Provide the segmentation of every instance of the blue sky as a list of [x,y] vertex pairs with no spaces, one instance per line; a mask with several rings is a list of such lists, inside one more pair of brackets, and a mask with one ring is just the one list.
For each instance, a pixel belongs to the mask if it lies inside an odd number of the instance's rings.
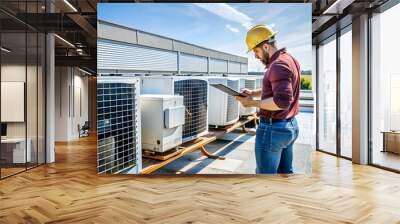
[[244,40],[248,29],[257,24],[267,24],[275,30],[279,32],[277,38],[278,47],[287,47],[288,51],[299,60],[302,70],[311,70],[312,65],[311,60],[312,55],[311,38],[311,4],[271,3],[245,3],[241,4],[231,3],[167,3],[163,4],[157,3],[103,3],[98,5],[98,18],[107,21],[191,43],[205,47],[249,58],[249,71],[264,71],[264,66],[254,57],[253,53],[246,53],[247,48]]

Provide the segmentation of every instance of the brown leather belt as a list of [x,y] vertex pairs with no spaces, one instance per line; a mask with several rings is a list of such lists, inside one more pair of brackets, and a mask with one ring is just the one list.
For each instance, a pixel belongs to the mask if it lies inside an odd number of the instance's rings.
[[289,122],[293,120],[294,118],[282,119],[268,118],[260,117],[260,122],[267,123],[285,122]]

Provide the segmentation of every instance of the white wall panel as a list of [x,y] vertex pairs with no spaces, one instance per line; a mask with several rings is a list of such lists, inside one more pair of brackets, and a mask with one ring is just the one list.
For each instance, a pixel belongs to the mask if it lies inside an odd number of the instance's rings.
[[207,59],[206,57],[202,57],[191,55],[181,53],[180,56],[180,71],[183,72],[207,72]]
[[193,54],[194,50],[192,45],[178,41],[174,40],[173,43],[173,50],[182,52],[190,54]]
[[248,73],[248,65],[247,64],[243,64],[242,62],[241,67],[241,73]]
[[227,61],[215,59],[210,59],[210,72],[214,72],[214,73],[218,72],[227,73]]
[[106,40],[98,40],[97,51],[97,65],[98,69],[122,70],[143,71],[177,71],[177,52],[168,51],[155,49],[141,46]]
[[[109,25],[111,24],[98,23],[98,29],[97,27],[98,33],[98,38],[102,38],[107,39],[129,43],[137,44],[137,30],[125,29],[121,27],[115,26]],[[117,35],[114,34],[119,34]]]
[[229,61],[228,68],[228,72],[231,73],[241,73],[241,64],[239,63]]
[[143,45],[155,48],[159,48],[167,50],[173,50],[173,43],[172,39],[165,38],[147,33],[142,32],[138,31],[140,32],[137,32],[137,36],[138,40],[137,41],[139,45]]

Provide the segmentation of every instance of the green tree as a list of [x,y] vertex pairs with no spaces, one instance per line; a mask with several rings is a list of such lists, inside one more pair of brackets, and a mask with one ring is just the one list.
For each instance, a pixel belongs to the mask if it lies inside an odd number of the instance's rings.
[[304,78],[306,77],[301,77],[301,89],[304,90],[311,90],[312,86],[311,84],[311,80]]

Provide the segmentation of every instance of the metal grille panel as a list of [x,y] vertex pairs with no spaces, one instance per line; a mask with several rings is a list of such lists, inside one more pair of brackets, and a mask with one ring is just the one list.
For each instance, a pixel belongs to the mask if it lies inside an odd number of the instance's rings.
[[98,40],[97,53],[97,65],[98,69],[111,70],[154,71],[177,72],[177,52],[169,51],[131,44],[114,41],[104,40]]
[[[234,96],[228,95],[227,106],[227,116],[226,121],[229,122],[234,120],[238,118],[239,114],[239,106],[238,102],[235,98]],[[229,87],[237,91],[239,91],[239,80],[232,80],[228,79],[227,82],[228,87]]]
[[245,88],[250,89],[252,90],[256,88],[256,80],[254,79],[245,79]]
[[244,74],[248,73],[248,64],[243,64],[242,62],[241,67],[241,73],[245,73]]
[[210,59],[210,65],[209,63],[210,68],[210,72],[217,73],[227,73],[228,68],[227,64],[228,62],[224,60],[214,59]]
[[98,152],[97,156],[98,160],[97,168],[99,173],[116,173],[123,172],[126,168],[137,166],[138,152],[140,150],[138,138],[138,115],[137,111],[138,105],[137,87],[138,83],[127,83],[116,80],[113,82],[102,82],[99,76],[97,86],[97,125],[98,135],[97,146]]
[[195,79],[189,79],[185,80],[178,80],[174,82],[174,90],[175,94],[182,95],[184,98],[184,105],[186,108],[185,119],[185,123],[183,127],[183,141],[187,140],[194,136],[198,135],[207,130],[207,94],[208,92],[207,81],[203,80]]
[[180,71],[183,72],[207,72],[207,68],[208,64],[207,59],[206,57],[202,57],[186,54],[181,53],[180,56],[180,63],[179,61],[180,67]]
[[229,61],[228,66],[228,73],[241,73],[241,64],[236,62],[233,62]]

